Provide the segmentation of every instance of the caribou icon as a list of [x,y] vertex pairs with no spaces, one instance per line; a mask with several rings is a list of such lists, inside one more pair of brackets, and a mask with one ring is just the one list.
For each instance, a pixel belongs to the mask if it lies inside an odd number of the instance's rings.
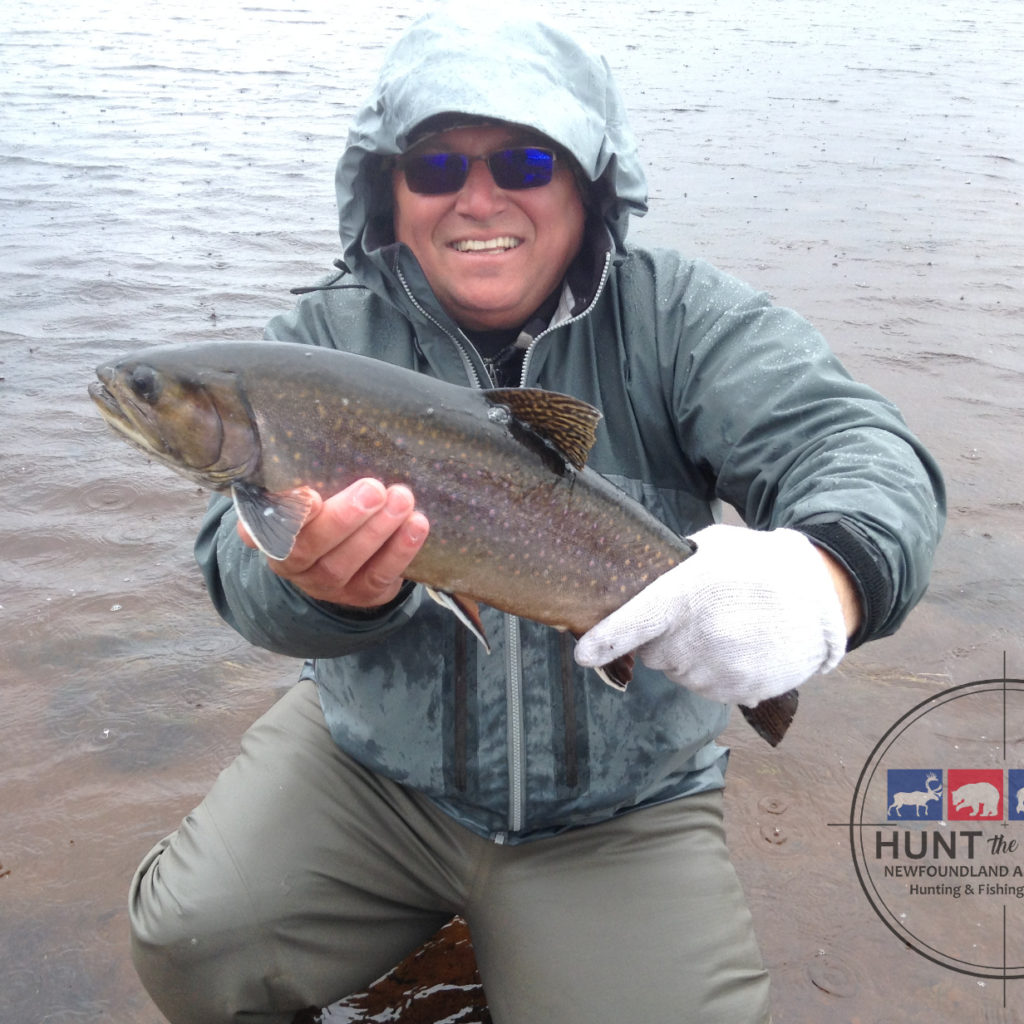
[[[916,816],[919,817],[921,809],[926,807],[930,801],[940,799],[942,792],[942,786],[936,774],[932,772],[926,776],[925,789],[909,792],[902,792],[894,794],[893,800],[886,812],[888,817],[895,807],[896,817],[901,817],[900,811],[903,807],[916,806]],[[936,788],[932,789],[932,783],[937,783]]]

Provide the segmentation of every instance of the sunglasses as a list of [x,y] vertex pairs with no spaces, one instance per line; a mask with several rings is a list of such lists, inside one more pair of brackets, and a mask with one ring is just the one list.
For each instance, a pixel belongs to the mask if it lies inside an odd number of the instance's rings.
[[485,161],[497,186],[507,190],[522,190],[540,187],[549,184],[552,179],[556,157],[552,150],[530,146],[503,149],[481,156],[469,156],[464,154],[445,152],[406,156],[399,163],[411,192],[424,195],[440,195],[454,193],[460,190],[468,179],[471,164],[480,160]]

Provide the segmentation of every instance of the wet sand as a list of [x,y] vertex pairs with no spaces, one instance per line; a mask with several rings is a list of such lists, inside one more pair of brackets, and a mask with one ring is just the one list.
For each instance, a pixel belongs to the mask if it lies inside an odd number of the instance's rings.
[[[253,650],[215,618],[191,560],[191,540],[206,497],[109,436],[84,394],[96,362],[137,345],[252,337],[337,255],[332,176],[352,108],[368,89],[383,48],[423,4],[393,3],[339,17],[336,3],[245,7],[239,2],[136,5],[128,19],[100,0],[48,8],[13,0],[0,16],[2,274],[0,486],[0,668],[5,710],[0,757],[0,1019],[11,1024],[75,1021],[159,1022],[128,961],[124,899],[130,876],[146,850],[201,798],[249,723],[295,679],[297,663]],[[942,969],[904,946],[878,920],[857,883],[846,827],[858,773],[892,722],[933,692],[981,678],[1024,676],[1024,509],[1018,464],[1022,437],[1024,225],[1024,8],[1013,2],[830,5],[794,0],[753,6],[697,0],[638,11],[613,2],[552,6],[605,50],[625,92],[651,184],[652,210],[631,237],[703,256],[763,288],[819,325],[849,369],[893,398],[940,461],[949,487],[950,519],[928,595],[899,634],[852,653],[832,676],[806,685],[797,722],[781,748],[770,751],[738,720],[726,735],[733,748],[727,797],[731,844],[774,980],[776,1024],[846,1021],[1024,1021],[1024,981],[1002,983]],[[963,907],[947,904],[950,930],[971,926]]]

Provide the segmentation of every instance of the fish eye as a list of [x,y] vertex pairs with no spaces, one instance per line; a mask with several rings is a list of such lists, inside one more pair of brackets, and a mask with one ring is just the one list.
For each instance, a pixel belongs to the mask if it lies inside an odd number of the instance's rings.
[[153,404],[160,396],[161,388],[158,374],[152,367],[145,365],[140,365],[133,370],[128,379],[128,383],[135,395],[149,404]]

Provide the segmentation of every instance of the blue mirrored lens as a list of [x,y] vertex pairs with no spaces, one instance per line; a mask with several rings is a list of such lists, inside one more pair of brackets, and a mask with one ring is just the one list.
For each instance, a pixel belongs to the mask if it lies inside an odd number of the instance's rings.
[[400,164],[410,190],[418,194],[437,195],[454,193],[463,187],[468,177],[470,163],[480,159],[486,161],[496,184],[502,189],[515,190],[529,189],[546,185],[552,180],[555,158],[553,151],[536,147],[518,147],[501,150],[485,156],[472,157],[455,153],[428,153],[405,158]]
[[506,189],[527,189],[545,185],[550,182],[553,174],[554,154],[548,150],[532,147],[501,150],[489,156],[488,162],[492,175],[499,187]]
[[402,164],[407,184],[411,191],[422,194],[444,194],[458,191],[467,179],[469,162],[467,157],[461,154],[443,153],[417,155],[408,159]]

